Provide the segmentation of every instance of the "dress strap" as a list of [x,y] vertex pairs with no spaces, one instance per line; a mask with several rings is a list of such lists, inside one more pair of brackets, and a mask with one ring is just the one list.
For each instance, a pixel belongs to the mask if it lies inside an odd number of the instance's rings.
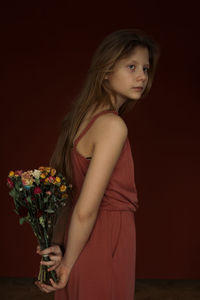
[[77,147],[76,146],[78,142],[81,138],[91,126],[93,123],[97,118],[99,116],[105,113],[110,113],[108,112],[116,113],[118,116],[118,112],[115,110],[104,110],[100,112],[93,116],[90,121],[89,121],[87,125],[76,139],[75,139],[73,147]]

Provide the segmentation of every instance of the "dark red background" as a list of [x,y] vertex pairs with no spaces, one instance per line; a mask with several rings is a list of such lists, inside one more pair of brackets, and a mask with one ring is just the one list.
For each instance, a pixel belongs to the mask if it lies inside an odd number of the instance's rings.
[[152,35],[161,45],[161,56],[154,83],[149,96],[138,102],[134,110],[124,117],[129,129],[129,134],[135,165],[135,175],[140,207],[135,216],[137,232],[137,255],[136,278],[200,279],[200,261],[199,216],[200,206],[199,187],[200,149],[199,86],[198,9],[191,1],[185,6],[180,2],[164,3],[160,1],[138,2],[105,2],[94,3],[78,2],[64,6],[40,3],[23,3],[18,1],[1,8],[1,69],[2,73],[1,104],[1,206],[0,213],[1,243],[0,254],[1,259],[0,276],[34,276],[38,274],[39,258],[35,252],[36,240],[28,225],[19,226],[18,217],[13,211],[14,207],[5,183],[8,171],[12,169],[32,169],[42,165],[47,165],[58,135],[60,121],[68,110],[70,102],[79,91],[86,74],[93,52],[104,37],[111,32],[123,28],[139,28]]

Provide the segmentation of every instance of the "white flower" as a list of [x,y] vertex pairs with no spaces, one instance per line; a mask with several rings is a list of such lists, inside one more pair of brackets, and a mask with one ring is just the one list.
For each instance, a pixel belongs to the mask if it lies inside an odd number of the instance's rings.
[[41,171],[36,169],[33,171],[33,176],[37,179],[41,178],[40,177]]

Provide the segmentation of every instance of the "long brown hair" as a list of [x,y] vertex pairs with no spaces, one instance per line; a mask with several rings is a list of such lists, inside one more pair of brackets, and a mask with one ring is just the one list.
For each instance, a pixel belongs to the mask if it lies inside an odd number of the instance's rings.
[[[83,84],[82,90],[72,103],[71,105],[71,109],[67,114],[62,122],[61,131],[53,154],[50,161],[50,165],[65,176],[68,183],[72,183],[72,190],[76,190],[73,175],[71,157],[71,150],[73,146],[73,141],[78,129],[88,110],[93,108],[93,112],[102,105],[114,110],[115,108],[111,100],[110,95],[116,96],[112,90],[110,90],[106,80],[104,80],[105,75],[112,72],[114,65],[118,60],[127,56],[131,53],[136,46],[146,47],[149,52],[149,60],[150,66],[147,86],[142,95],[142,98],[148,94],[152,85],[153,79],[160,54],[160,47],[151,36],[147,35],[142,31],[137,29],[124,29],[112,33],[106,36],[95,52],[92,59],[85,82]],[[119,109],[118,114],[121,115],[130,110],[138,102],[128,98],[127,100]]]

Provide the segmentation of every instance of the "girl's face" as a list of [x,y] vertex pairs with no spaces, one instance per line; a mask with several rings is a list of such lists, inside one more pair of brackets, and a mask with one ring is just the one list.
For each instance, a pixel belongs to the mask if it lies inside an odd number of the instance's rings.
[[[140,98],[145,89],[148,82],[149,57],[149,53],[147,48],[139,46],[136,46],[128,57],[120,59],[121,60],[117,61],[111,73],[105,76],[105,79],[108,79],[111,89],[117,93],[117,98],[120,103],[126,102],[127,98],[136,100]],[[141,88],[135,88],[139,86]]]

